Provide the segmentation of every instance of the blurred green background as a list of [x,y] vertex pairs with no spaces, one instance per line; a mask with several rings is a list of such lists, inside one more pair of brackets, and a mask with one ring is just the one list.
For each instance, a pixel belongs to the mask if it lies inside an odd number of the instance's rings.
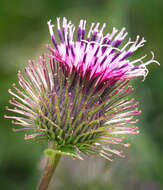
[[[45,45],[50,42],[47,22],[50,18],[55,22],[58,16],[62,17],[65,16],[73,22],[77,24],[81,18],[86,18],[89,26],[91,22],[104,22],[108,24],[104,32],[111,31],[113,26],[119,29],[125,26],[130,36],[134,40],[137,34],[144,36],[147,41],[146,45],[137,52],[135,56],[140,56],[147,53],[150,60],[150,51],[154,51],[156,59],[161,63],[163,59],[163,1],[161,0],[27,0],[1,0],[0,7],[0,111],[0,189],[5,190],[35,190],[40,174],[41,158],[42,152],[47,145],[40,145],[23,139],[23,133],[13,133],[11,122],[2,117],[6,114],[5,107],[8,103],[9,97],[8,90],[12,84],[17,82],[17,71],[22,70],[28,59],[35,59],[46,50]],[[141,79],[134,81],[135,92],[133,94],[140,103],[139,107],[142,111],[138,125],[140,129],[140,135],[129,138],[132,145],[129,149],[125,150],[126,158],[117,158],[113,163],[100,159],[87,159],[83,161],[73,160],[70,158],[62,158],[55,175],[55,180],[51,184],[49,189],[66,190],[86,190],[161,190],[163,187],[163,125],[163,66],[158,67],[156,64],[152,64],[148,67],[150,72],[145,81],[141,83]]]

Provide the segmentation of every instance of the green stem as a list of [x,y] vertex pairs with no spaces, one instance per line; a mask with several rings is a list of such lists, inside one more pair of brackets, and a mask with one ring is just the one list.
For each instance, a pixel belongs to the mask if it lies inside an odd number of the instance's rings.
[[[53,174],[56,168],[61,157],[61,155],[59,154],[54,153],[54,154],[49,156],[47,163],[43,172],[43,174],[41,178],[40,183],[38,185],[37,190],[47,190],[49,184]],[[56,149],[56,147],[54,144],[52,148],[55,149]]]

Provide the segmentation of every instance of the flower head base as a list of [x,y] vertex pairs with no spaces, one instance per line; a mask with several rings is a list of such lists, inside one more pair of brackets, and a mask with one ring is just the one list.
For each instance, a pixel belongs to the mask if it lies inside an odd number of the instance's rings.
[[[126,134],[137,134],[138,130],[134,125],[137,121],[132,117],[140,113],[137,109],[137,103],[134,103],[134,100],[128,100],[127,97],[133,90],[131,86],[128,86],[129,79],[139,76],[145,77],[148,71],[146,66],[152,62],[156,62],[154,58],[144,63],[142,61],[143,57],[131,62],[127,58],[139,48],[144,45],[145,40],[143,39],[138,43],[139,37],[137,37],[135,42],[128,41],[120,50],[118,47],[127,35],[124,28],[115,36],[118,31],[114,27],[111,34],[103,35],[105,24],[99,30],[99,23],[92,25],[85,39],[85,29],[86,21],[81,20],[77,32],[77,39],[75,42],[73,36],[75,30],[74,26],[63,17],[63,26],[61,26],[59,17],[57,20],[60,43],[57,43],[53,31],[53,26],[50,21],[48,22],[51,38],[54,45],[55,49],[48,45],[47,47],[51,53],[40,57],[37,64],[32,61],[28,61],[28,66],[25,70],[25,79],[20,72],[18,74],[20,89],[13,85],[15,92],[9,90],[9,92],[14,98],[9,102],[17,108],[7,110],[23,115],[21,116],[6,116],[6,118],[14,119],[13,123],[24,127],[14,131],[27,130],[31,130],[32,134],[25,135],[25,139],[48,140],[53,142],[58,146],[55,152],[81,158],[80,154],[81,152],[88,155],[99,155],[110,160],[113,153],[122,156],[121,152],[111,147],[115,144],[119,144],[123,146],[129,146],[123,143],[123,136]],[[142,64],[138,65],[139,61]]]

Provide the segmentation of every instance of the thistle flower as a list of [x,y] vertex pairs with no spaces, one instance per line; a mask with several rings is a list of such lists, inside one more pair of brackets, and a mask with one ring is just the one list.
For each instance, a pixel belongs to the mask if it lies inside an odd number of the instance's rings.
[[53,142],[56,146],[55,153],[68,155],[82,159],[81,153],[88,155],[98,155],[110,160],[113,153],[122,156],[121,151],[117,150],[114,145],[129,146],[123,141],[125,134],[137,134],[139,130],[135,126],[136,121],[135,116],[140,113],[137,108],[137,103],[132,99],[128,99],[128,95],[134,91],[129,84],[130,79],[141,76],[145,79],[148,72],[146,66],[153,62],[158,63],[154,58],[153,52],[151,59],[143,63],[145,56],[132,61],[128,59],[137,49],[143,46],[145,42],[144,38],[137,36],[135,42],[130,40],[118,49],[119,45],[123,42],[127,35],[124,28],[119,32],[115,27],[110,34],[103,35],[105,24],[100,28],[100,23],[94,24],[93,22],[86,36],[86,20],[81,20],[77,30],[77,36],[76,41],[74,38],[75,26],[64,17],[62,25],[60,23],[60,18],[57,19],[57,26],[59,41],[57,41],[53,31],[53,26],[49,20],[48,24],[51,38],[54,45],[54,48],[47,44],[50,53],[39,58],[37,64],[30,60],[27,64],[24,75],[18,72],[19,83],[20,87],[18,89],[14,83],[13,87],[14,91],[8,90],[13,97],[9,104],[15,105],[15,109],[7,108],[7,110],[20,114],[22,116],[4,116],[14,120],[12,124],[23,126],[13,131],[26,130],[29,134],[25,135],[25,139],[36,139],[36,141],[46,141]]

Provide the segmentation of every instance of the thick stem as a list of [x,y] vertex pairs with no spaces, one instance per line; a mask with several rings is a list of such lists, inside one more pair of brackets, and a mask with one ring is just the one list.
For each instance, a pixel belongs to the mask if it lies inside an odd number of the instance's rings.
[[[57,166],[61,156],[62,155],[54,153],[53,155],[49,156],[47,163],[43,172],[43,174],[41,178],[40,183],[38,185],[37,190],[47,190],[49,184],[53,174]],[[53,146],[54,149],[57,148]]]

